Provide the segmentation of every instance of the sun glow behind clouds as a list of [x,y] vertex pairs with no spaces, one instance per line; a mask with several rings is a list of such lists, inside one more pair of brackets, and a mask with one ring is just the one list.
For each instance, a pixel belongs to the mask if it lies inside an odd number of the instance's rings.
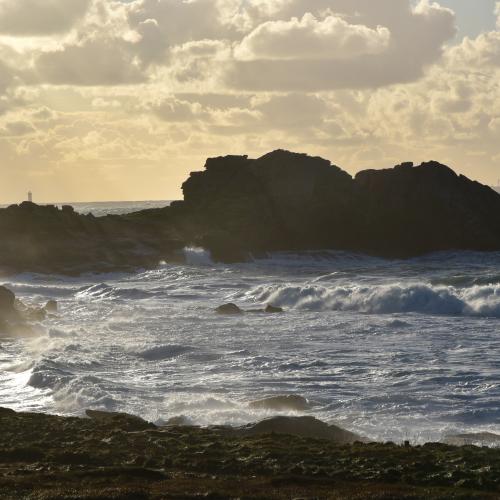
[[[493,184],[499,176],[500,152],[497,138],[500,131],[500,32],[495,29],[495,2],[486,0],[469,12],[462,0],[423,1],[393,0],[195,0],[188,2],[177,0],[0,0],[0,152],[2,156],[0,202],[18,201],[30,187],[40,200],[171,199],[181,196],[179,187],[189,171],[201,168],[206,156],[238,153],[259,154],[280,147],[324,156],[353,173],[365,167],[386,167],[405,159],[419,160],[437,159],[476,179]],[[479,33],[477,18],[485,25],[484,33]]]

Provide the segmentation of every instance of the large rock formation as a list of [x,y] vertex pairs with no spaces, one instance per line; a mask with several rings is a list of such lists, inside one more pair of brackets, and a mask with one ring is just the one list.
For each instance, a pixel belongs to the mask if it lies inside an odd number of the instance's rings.
[[183,186],[185,200],[173,205],[174,220],[183,226],[185,236],[210,249],[215,258],[226,261],[241,260],[249,253],[282,250],[340,249],[365,252],[390,257],[407,257],[440,250],[500,250],[500,195],[490,188],[456,174],[450,168],[433,161],[416,167],[409,162],[388,170],[369,170],[361,172],[354,178],[325,160],[279,150],[255,160],[232,156],[209,159],[203,172],[194,172]]
[[229,156],[208,159],[204,171],[192,173],[183,185],[184,199],[162,209],[148,210],[123,216],[94,217],[77,214],[69,206],[60,210],[53,206],[41,207],[27,202],[0,210],[0,273],[31,271],[55,273],[120,270],[155,266],[159,261],[177,259],[184,245],[198,245],[210,250],[215,261],[233,262],[245,260],[250,254],[257,255],[272,251],[291,251],[333,249],[364,252],[389,257],[408,257],[439,250],[500,250],[500,195],[492,189],[458,175],[446,166],[432,161],[415,167],[409,162],[388,170],[369,170],[361,172],[354,178],[324,159],[279,150],[254,160],[244,156]]

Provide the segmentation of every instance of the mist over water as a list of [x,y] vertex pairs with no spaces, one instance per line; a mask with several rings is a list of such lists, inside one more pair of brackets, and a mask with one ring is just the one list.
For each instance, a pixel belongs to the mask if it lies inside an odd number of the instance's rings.
[[[250,263],[230,266],[213,264],[207,251],[186,248],[187,265],[160,265],[158,269],[130,274],[90,275],[78,278],[32,275],[17,276],[6,283],[24,302],[41,304],[56,298],[61,312],[40,324],[38,334],[31,338],[3,339],[0,343],[0,406],[78,416],[87,408],[130,412],[158,422],[181,414],[197,424],[242,424],[274,414],[270,411],[250,409],[246,403],[269,395],[298,394],[308,398],[314,405],[309,414],[376,439],[425,441],[437,440],[450,431],[500,431],[500,253],[445,253],[404,261],[390,261],[340,252],[317,252],[299,255],[280,254]],[[217,316],[213,309],[226,302],[236,302],[241,308],[254,309],[270,303],[284,307],[286,314],[273,315],[254,313],[236,317]]]

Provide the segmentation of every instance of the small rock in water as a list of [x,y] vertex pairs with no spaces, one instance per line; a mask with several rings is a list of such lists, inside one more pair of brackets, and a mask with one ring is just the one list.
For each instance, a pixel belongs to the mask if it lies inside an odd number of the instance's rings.
[[274,306],[272,305],[268,305],[265,310],[266,313],[272,313],[270,314],[277,313],[282,313],[284,312],[283,308]]
[[238,315],[243,314],[243,311],[236,305],[232,303],[230,303],[218,307],[216,310],[217,313],[223,315]]
[[46,311],[50,313],[56,313],[58,310],[58,305],[57,301],[53,300],[49,300],[46,305],[45,308]]
[[0,286],[0,313],[8,312],[9,313],[13,312],[14,308],[15,301],[15,297],[14,293],[10,290],[3,286]]
[[249,403],[249,407],[256,409],[266,409],[280,411],[286,410],[303,411],[310,409],[311,406],[307,399],[301,396],[295,395],[284,395],[282,396],[276,396],[267,398]]

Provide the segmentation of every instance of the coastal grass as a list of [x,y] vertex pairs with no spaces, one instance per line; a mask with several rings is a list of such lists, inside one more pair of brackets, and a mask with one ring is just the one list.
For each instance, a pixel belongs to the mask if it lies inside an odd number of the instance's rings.
[[219,498],[278,499],[305,498],[357,499],[365,498],[386,499],[475,499],[500,498],[500,450],[473,446],[457,447],[436,443],[419,446],[403,446],[392,443],[359,443],[340,445],[327,440],[277,434],[250,436],[239,435],[223,427],[204,428],[192,427],[157,427],[135,417],[119,415],[108,418],[75,418],[16,412],[0,408],[0,499],[118,499]]

